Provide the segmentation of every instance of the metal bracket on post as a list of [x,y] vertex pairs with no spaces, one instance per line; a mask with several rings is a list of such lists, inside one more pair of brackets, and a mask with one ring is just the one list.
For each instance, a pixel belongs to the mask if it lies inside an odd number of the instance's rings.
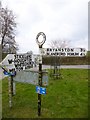
[[[36,41],[39,47],[40,56],[39,57],[39,78],[38,83],[41,88],[42,85],[42,54],[41,53],[42,47],[46,40],[46,36],[43,32],[39,32],[36,37]],[[41,94],[38,93],[38,116],[42,115],[41,114]],[[38,40],[38,39],[41,34],[43,36],[43,40],[41,41]]]

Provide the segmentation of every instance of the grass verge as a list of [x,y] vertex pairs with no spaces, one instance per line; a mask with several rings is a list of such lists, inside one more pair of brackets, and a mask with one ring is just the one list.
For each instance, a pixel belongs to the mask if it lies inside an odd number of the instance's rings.
[[[41,115],[39,118],[87,118],[88,116],[88,70],[84,69],[61,69],[61,71],[62,79],[58,79],[58,80],[53,77],[50,77],[50,70],[49,73],[49,85],[45,88],[47,89],[47,93],[46,95],[42,95],[42,104]],[[37,94],[35,90],[35,86],[30,84],[18,83],[16,83],[16,94],[13,98],[13,106],[11,109],[9,108],[8,99],[8,78],[4,78],[2,82],[2,89],[3,93],[2,98],[2,114],[3,118],[38,118],[37,114]]]

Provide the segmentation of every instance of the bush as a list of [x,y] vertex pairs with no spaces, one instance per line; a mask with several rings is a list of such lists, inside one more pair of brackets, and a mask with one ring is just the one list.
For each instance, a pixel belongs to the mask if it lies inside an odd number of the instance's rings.
[[60,57],[50,56],[46,56],[48,57],[43,56],[43,64],[46,65],[55,65],[53,64],[57,63],[61,65],[86,65],[90,64],[90,61],[89,63],[90,59],[90,56],[78,57]]

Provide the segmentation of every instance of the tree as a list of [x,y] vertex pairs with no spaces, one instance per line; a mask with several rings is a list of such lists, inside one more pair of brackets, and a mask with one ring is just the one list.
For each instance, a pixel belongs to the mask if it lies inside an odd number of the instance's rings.
[[18,46],[15,40],[15,30],[16,26],[15,17],[12,10],[10,10],[6,7],[7,8],[3,8],[2,6],[0,2],[0,37],[2,49],[2,52],[15,53],[16,53],[17,49],[18,51]]
[[64,39],[58,39],[56,40],[52,40],[49,45],[51,48],[64,48],[69,46],[69,42],[71,42]]
[[66,39],[55,39],[57,40],[52,40],[49,45],[51,48],[56,49],[55,51],[54,57],[52,56],[51,58],[51,55],[49,59],[51,59],[51,64],[50,62],[51,66],[53,66],[54,67],[53,72],[53,74],[57,79],[60,78],[61,75],[60,70],[61,61],[62,57],[61,59],[61,53],[59,53],[56,51],[57,49],[55,48],[64,48],[69,47],[69,42],[71,42],[66,40]]

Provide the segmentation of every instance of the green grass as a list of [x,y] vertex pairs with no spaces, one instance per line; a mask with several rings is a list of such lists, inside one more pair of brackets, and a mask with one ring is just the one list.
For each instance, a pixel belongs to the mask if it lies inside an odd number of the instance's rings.
[[[42,95],[42,105],[41,114],[40,118],[87,118],[88,116],[88,70],[82,69],[61,69],[61,71],[62,79],[59,79],[57,80],[49,75],[49,84],[46,89],[47,89],[47,93],[46,95]],[[9,108],[8,99],[8,80],[6,77],[2,82],[2,87],[3,91],[2,100],[3,101],[2,108],[2,112],[3,118],[38,118],[37,111],[37,94],[35,91],[35,86],[30,84],[16,83],[16,94],[17,95],[13,96],[13,106],[11,109]],[[50,72],[49,73],[50,75]]]

